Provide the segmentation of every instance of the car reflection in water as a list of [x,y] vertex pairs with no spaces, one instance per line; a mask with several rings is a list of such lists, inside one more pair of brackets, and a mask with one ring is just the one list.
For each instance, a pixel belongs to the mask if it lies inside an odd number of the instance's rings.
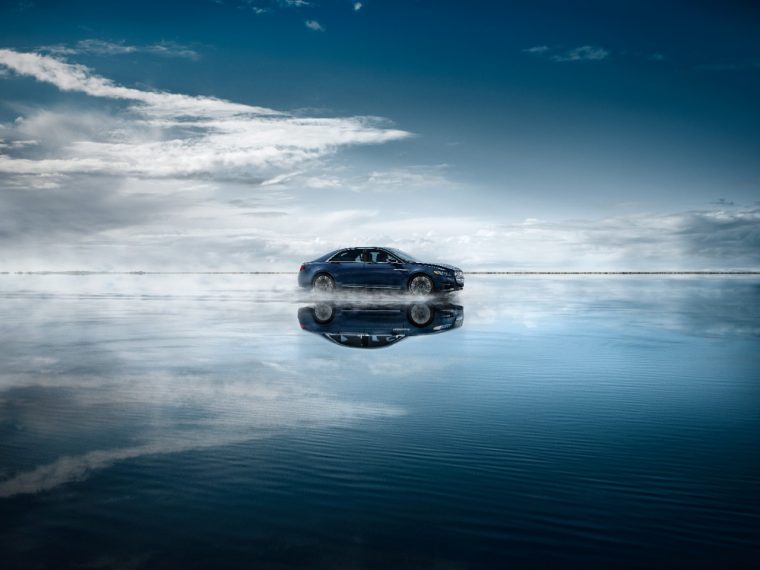
[[462,326],[464,315],[462,306],[444,302],[429,302],[378,304],[358,304],[331,302],[325,302],[299,308],[298,317],[302,329],[321,335],[338,345],[356,348],[380,348],[392,345],[410,336],[446,332]]

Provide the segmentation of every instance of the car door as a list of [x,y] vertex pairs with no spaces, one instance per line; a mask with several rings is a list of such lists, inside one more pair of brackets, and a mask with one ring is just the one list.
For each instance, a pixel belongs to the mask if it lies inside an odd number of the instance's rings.
[[365,281],[368,287],[377,288],[397,288],[399,279],[400,272],[396,270],[398,264],[396,259],[387,251],[380,249],[368,249],[366,252],[364,265]]
[[339,286],[346,287],[359,287],[364,286],[363,279],[363,271],[362,250],[358,249],[346,249],[332,257],[329,262],[332,274]]

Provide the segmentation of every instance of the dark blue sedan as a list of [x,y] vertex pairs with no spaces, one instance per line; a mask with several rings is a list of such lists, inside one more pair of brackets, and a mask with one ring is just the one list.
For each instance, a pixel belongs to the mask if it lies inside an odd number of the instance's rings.
[[464,284],[464,275],[461,269],[447,264],[423,262],[404,252],[394,248],[380,247],[354,247],[333,251],[314,260],[301,264],[298,280],[300,287],[312,288],[318,291],[331,291],[337,288],[359,288],[397,290],[407,290],[413,294],[420,295],[461,290]]

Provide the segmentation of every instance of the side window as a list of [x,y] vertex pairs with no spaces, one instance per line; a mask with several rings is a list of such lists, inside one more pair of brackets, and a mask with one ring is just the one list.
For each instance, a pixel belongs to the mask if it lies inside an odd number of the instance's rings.
[[330,259],[330,261],[351,262],[361,262],[361,254],[360,250],[352,249],[351,250],[347,250],[337,254]]
[[387,252],[383,250],[369,250],[369,262],[376,263],[387,263],[396,261],[394,257]]

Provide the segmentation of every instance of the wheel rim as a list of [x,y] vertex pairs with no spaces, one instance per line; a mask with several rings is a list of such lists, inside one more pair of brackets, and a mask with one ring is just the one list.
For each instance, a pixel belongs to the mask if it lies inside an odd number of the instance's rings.
[[334,283],[331,277],[324,275],[319,275],[314,282],[314,289],[318,291],[330,291],[334,289]]
[[425,304],[416,304],[411,306],[409,313],[409,316],[413,324],[417,326],[423,326],[429,322],[431,318],[431,310],[429,306]]
[[426,276],[418,275],[412,279],[409,288],[412,293],[416,295],[423,295],[428,294],[432,291],[433,287],[432,281]]

